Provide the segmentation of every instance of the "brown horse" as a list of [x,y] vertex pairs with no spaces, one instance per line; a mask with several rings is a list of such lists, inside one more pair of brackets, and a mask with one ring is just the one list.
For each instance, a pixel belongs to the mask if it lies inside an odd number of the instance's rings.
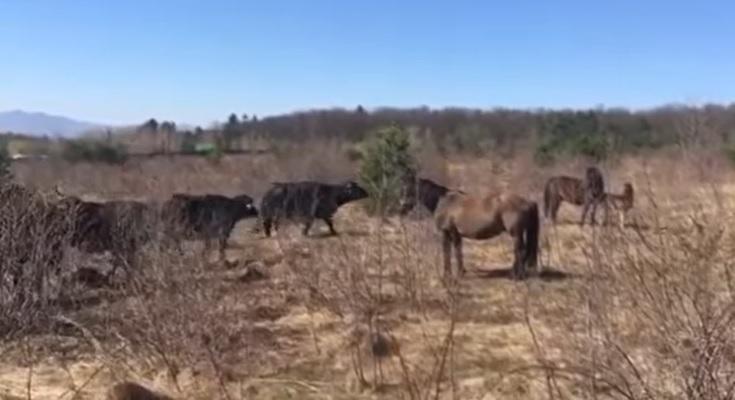
[[544,215],[555,223],[558,211],[562,203],[566,201],[571,204],[583,207],[580,225],[584,225],[587,214],[591,210],[591,225],[597,224],[595,218],[598,205],[603,204],[605,195],[604,190],[604,180],[600,171],[594,167],[589,167],[586,171],[584,180],[567,176],[556,176],[549,179],[545,185],[544,194]]
[[413,184],[413,188],[404,191],[402,202],[404,211],[413,207],[418,200],[434,214],[436,225],[443,235],[443,253],[445,274],[449,275],[451,270],[451,253],[454,249],[459,274],[465,274],[462,250],[462,238],[481,240],[489,239],[506,232],[514,238],[514,251],[515,257],[512,270],[513,279],[524,279],[527,275],[527,267],[537,267],[539,231],[538,207],[536,203],[511,193],[503,193],[480,196],[471,195],[463,192],[450,190],[429,180],[420,179]]
[[619,219],[620,228],[624,228],[628,211],[634,207],[634,190],[631,183],[624,183],[623,194],[605,193],[605,201],[604,199],[606,219],[607,220],[609,209],[612,208],[617,211]]

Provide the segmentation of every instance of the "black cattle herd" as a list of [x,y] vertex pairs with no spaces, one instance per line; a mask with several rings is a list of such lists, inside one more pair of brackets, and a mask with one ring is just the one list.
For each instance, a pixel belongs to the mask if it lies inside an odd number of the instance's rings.
[[[161,204],[136,201],[93,202],[62,194],[57,190],[60,199],[53,202],[39,201],[39,194],[14,183],[0,184],[0,206],[7,210],[13,202],[37,203],[37,225],[45,226],[44,235],[64,237],[71,246],[88,253],[110,252],[113,257],[112,275],[120,267],[130,270],[135,268],[137,255],[143,245],[155,239],[182,252],[182,240],[203,240],[207,251],[216,242],[220,260],[224,258],[227,241],[237,222],[246,218],[258,218],[264,234],[269,237],[283,219],[303,222],[302,234],[307,236],[314,220],[323,220],[333,236],[337,234],[332,218],[341,205],[368,197],[368,192],[354,181],[332,184],[310,181],[294,182],[273,182],[256,208],[253,198],[244,194],[232,197],[215,194],[195,195],[177,193]],[[538,234],[524,238],[522,226],[518,228],[520,237],[515,232],[518,220],[538,217],[524,217],[529,212],[537,213],[536,202],[504,194],[475,201],[464,192],[447,188],[429,180],[411,176],[404,180],[398,214],[404,215],[418,203],[422,204],[446,225],[448,215],[457,220],[445,234],[445,239],[453,243],[461,242],[463,218],[486,218],[489,231],[463,235],[465,237],[485,239],[504,232],[517,236],[516,267],[525,269],[530,259],[535,265],[535,254],[524,254],[524,248],[537,249]],[[592,212],[592,224],[596,207],[605,200],[604,184],[599,169],[590,166],[583,179],[553,176],[546,184],[544,212],[554,220],[561,200],[584,206],[582,225],[589,207]],[[16,267],[10,269],[17,279],[22,265],[33,257],[30,244],[38,238],[38,233],[26,227],[15,233]],[[60,242],[40,261],[52,268],[58,266],[64,246]],[[459,205],[457,198],[465,200],[459,210],[450,209],[449,198]],[[521,215],[521,202],[528,211]],[[447,248],[445,244],[445,258],[448,262]],[[437,228],[443,229],[437,221]]]

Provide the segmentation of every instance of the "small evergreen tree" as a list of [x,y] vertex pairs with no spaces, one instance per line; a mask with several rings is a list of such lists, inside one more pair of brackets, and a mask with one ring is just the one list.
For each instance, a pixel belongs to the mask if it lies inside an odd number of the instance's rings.
[[233,145],[238,137],[240,133],[240,129],[241,125],[236,114],[232,113],[229,117],[227,122],[224,126],[222,131],[223,135],[223,142],[224,150],[233,150]]
[[10,177],[10,158],[7,149],[7,141],[0,138],[0,183]]
[[71,140],[66,142],[62,150],[62,158],[72,163],[83,162],[117,164],[123,164],[128,158],[127,148],[121,144],[114,144],[101,142],[80,140]]
[[364,147],[360,170],[360,180],[370,195],[369,212],[374,213],[387,214],[396,211],[400,199],[403,179],[407,176],[414,176],[416,172],[416,163],[410,151],[410,143],[409,136],[405,130],[394,125],[378,129],[368,136],[367,142]]

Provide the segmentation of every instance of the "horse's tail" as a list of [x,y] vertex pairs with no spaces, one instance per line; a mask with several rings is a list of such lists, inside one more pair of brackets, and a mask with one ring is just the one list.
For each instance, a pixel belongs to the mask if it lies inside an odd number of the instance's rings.
[[547,218],[549,217],[551,204],[551,198],[552,194],[551,192],[554,179],[552,178],[547,181],[545,186],[544,193],[544,217]]
[[540,229],[539,214],[537,202],[532,202],[531,206],[530,206],[527,220],[526,233],[526,263],[527,267],[536,268],[538,261],[538,257],[539,245],[538,247]]

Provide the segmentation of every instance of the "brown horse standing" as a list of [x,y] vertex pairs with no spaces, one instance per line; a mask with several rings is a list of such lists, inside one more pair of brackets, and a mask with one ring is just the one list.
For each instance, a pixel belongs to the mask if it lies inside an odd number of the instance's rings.
[[511,193],[504,193],[481,196],[474,196],[463,192],[450,190],[429,180],[419,179],[406,190],[402,202],[404,211],[413,207],[417,199],[433,213],[437,227],[443,234],[443,252],[445,273],[449,275],[451,271],[451,253],[454,249],[459,274],[464,274],[462,247],[462,239],[467,238],[479,240],[491,239],[505,232],[514,237],[514,262],[511,276],[516,279],[524,279],[527,275],[527,267],[537,267],[539,231],[538,207],[536,203]]
[[590,167],[586,170],[584,179],[580,179],[567,176],[556,176],[549,179],[545,185],[544,196],[544,214],[546,218],[550,218],[552,222],[556,222],[556,217],[561,204],[565,201],[571,204],[583,207],[580,225],[584,225],[587,214],[591,211],[591,225],[596,223],[595,217],[598,205],[602,204],[605,199],[604,184],[604,180],[600,171],[594,167]]

